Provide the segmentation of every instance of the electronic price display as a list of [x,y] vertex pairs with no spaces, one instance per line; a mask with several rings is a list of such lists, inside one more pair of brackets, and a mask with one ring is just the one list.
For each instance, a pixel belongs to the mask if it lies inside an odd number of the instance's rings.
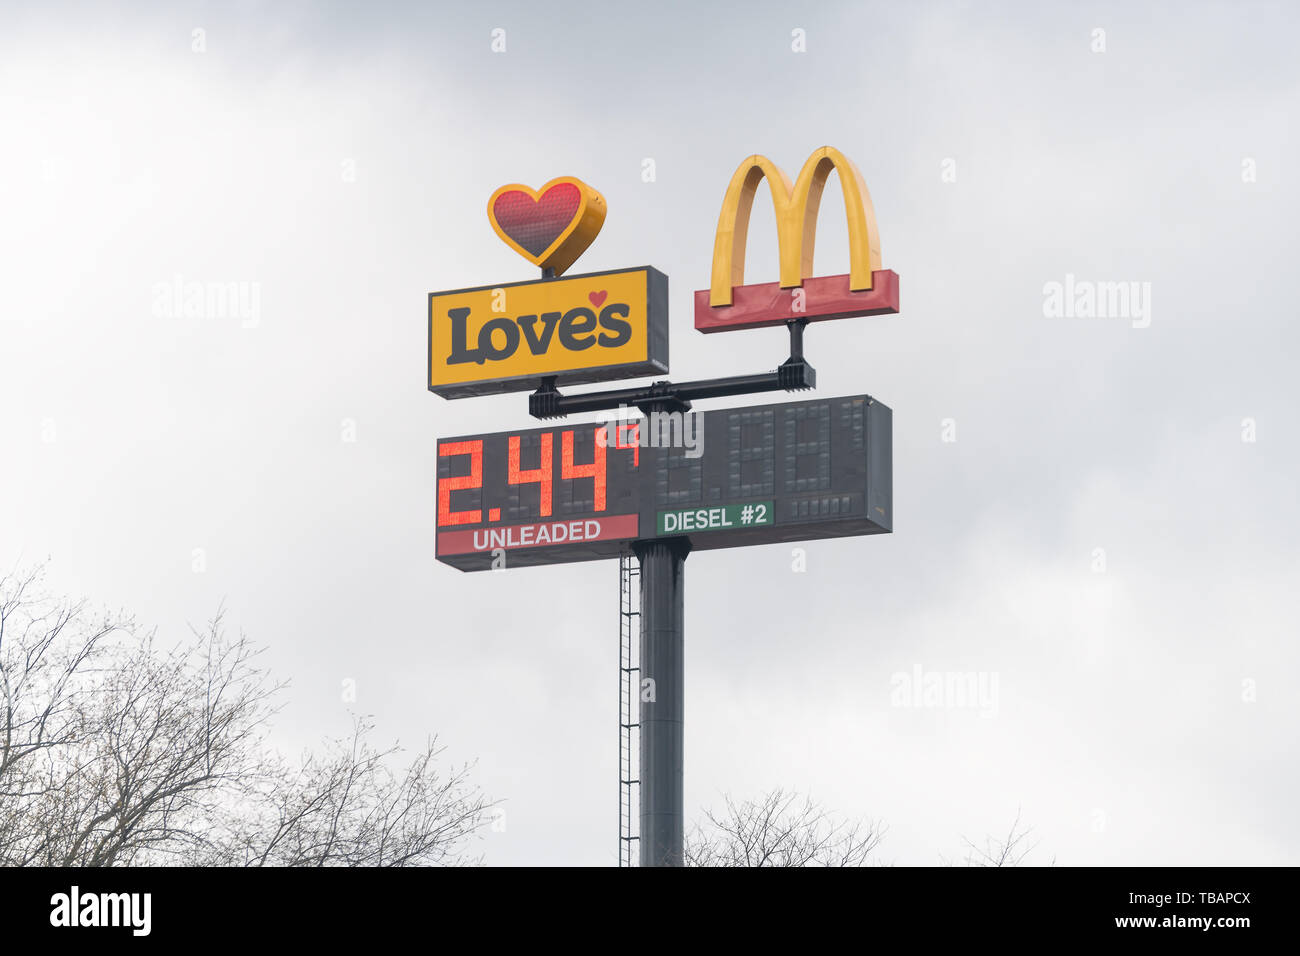
[[464,571],[527,566],[618,557],[637,539],[685,535],[695,551],[892,531],[892,412],[866,394],[844,397],[597,422],[442,439],[438,443],[436,557]]

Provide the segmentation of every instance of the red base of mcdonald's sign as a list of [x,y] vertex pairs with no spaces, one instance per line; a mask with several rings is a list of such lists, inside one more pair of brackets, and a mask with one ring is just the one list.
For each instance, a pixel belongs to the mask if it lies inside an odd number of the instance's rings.
[[[854,292],[849,289],[849,274],[805,279],[799,288],[782,288],[778,282],[733,287],[733,305],[710,307],[710,289],[695,291],[695,328],[704,333],[782,325],[793,318],[813,321],[899,313],[899,276],[890,269],[872,272],[873,289]],[[803,292],[802,309],[795,311],[797,291]]]

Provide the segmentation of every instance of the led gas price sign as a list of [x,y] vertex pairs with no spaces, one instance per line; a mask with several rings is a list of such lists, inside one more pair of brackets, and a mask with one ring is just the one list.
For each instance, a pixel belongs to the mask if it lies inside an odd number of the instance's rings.
[[621,420],[443,439],[438,442],[437,559],[465,571],[614,558],[638,538],[687,536],[695,550],[889,532],[892,528],[891,409],[865,395],[689,413],[664,413]]

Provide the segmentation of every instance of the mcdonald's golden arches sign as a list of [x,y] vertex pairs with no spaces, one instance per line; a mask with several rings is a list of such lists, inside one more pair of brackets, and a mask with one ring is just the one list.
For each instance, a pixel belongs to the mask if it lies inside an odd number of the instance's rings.
[[[710,288],[695,292],[695,327],[705,333],[778,325],[797,319],[813,321],[899,312],[899,278],[893,271],[882,269],[879,236],[870,195],[859,171],[841,151],[828,146],[818,149],[807,159],[794,182],[765,156],[751,155],[740,164],[727,187],[717,226]],[[831,171],[838,172],[848,225],[849,273],[815,278],[813,272],[815,233],[823,191]],[[759,184],[766,177],[775,206],[779,251],[779,281],[745,285],[744,264],[750,214]]]

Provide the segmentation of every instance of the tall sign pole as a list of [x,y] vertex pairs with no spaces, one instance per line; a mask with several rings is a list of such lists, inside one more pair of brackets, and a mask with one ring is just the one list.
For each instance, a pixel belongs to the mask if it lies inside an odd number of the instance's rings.
[[637,541],[633,547],[639,562],[641,589],[641,615],[640,792],[640,858],[642,866],[683,866],[684,802],[684,569],[691,545],[685,536]]
[[[603,196],[579,179],[560,176],[538,190],[517,184],[498,188],[487,204],[490,223],[504,242],[543,271],[541,279],[429,295],[429,389],[447,399],[529,390],[528,414],[543,420],[602,410],[620,409],[620,423],[562,426],[438,440],[437,559],[467,572],[637,555],[640,584],[639,733],[640,865],[684,865],[684,574],[686,557],[694,551],[892,532],[892,411],[867,394],[693,413],[692,400],[816,387],[816,373],[804,356],[804,329],[811,322],[899,312],[899,276],[883,268],[871,199],[859,171],[840,151],[824,146],[809,157],[794,181],[764,156],[750,155],[733,174],[719,215],[710,288],[694,293],[695,327],[705,333],[786,325],[790,356],[773,371],[679,383],[666,382],[580,394],[562,394],[559,387],[668,372],[668,277],[649,266],[572,276],[564,275],[599,232],[607,211]],[[813,248],[822,193],[831,171],[839,176],[848,226],[850,273],[814,277]],[[761,180],[767,179],[776,209],[780,281],[745,285],[744,260],[750,210]],[[621,421],[633,406],[642,417]]]

